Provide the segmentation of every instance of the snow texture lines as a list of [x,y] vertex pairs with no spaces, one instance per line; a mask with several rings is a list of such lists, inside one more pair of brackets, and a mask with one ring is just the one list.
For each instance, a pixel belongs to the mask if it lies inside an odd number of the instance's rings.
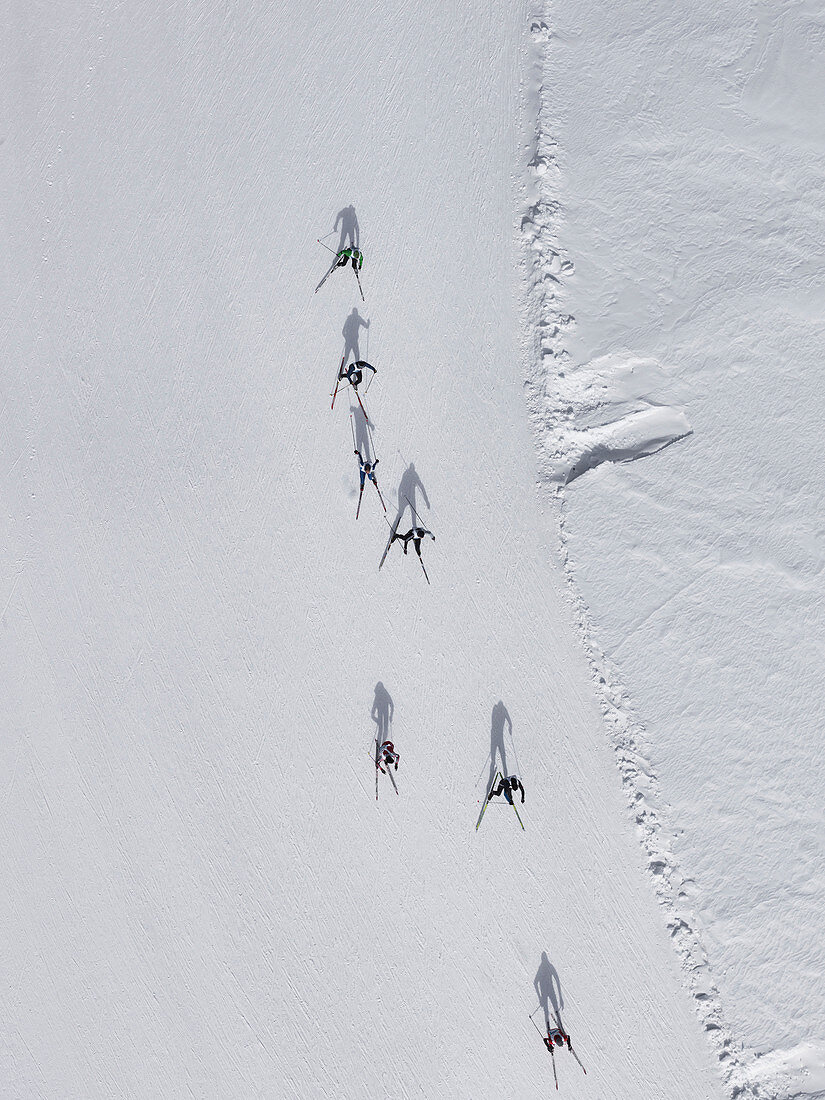
[[718,990],[711,975],[696,916],[691,907],[692,883],[681,874],[671,851],[673,839],[646,746],[645,735],[615,669],[595,641],[592,623],[567,553],[564,523],[567,485],[600,463],[631,461],[654,453],[692,432],[683,407],[673,403],[674,387],[660,363],[623,352],[602,355],[587,363],[576,364],[566,346],[566,335],[576,323],[569,309],[567,283],[576,271],[563,242],[563,182],[559,147],[544,75],[552,62],[553,34],[547,22],[535,19],[531,28],[534,55],[531,86],[536,123],[528,186],[528,207],[521,221],[527,268],[527,385],[529,410],[537,434],[541,479],[558,500],[562,557],[579,629],[632,814],[641,837],[658,899],[665,910],[667,925],[686,974],[699,1017],[716,1050],[730,1095],[739,1099],[771,1096],[756,1085],[743,1051],[723,1018]]

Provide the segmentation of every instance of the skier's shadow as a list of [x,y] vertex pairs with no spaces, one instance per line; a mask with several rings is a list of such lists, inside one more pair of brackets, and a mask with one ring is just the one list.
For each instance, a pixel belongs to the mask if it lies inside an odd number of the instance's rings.
[[337,252],[348,246],[359,247],[360,233],[358,221],[354,206],[349,205],[338,212],[335,220],[334,231],[340,227],[340,240]]
[[355,436],[355,444],[365,463],[373,463],[375,458],[372,449],[372,438],[363,412],[359,404],[350,407],[350,412],[353,420]]
[[397,527],[403,517],[405,511],[409,506],[413,513],[411,517],[411,522],[416,523],[416,512],[420,516],[420,502],[417,497],[419,490],[427,508],[430,509],[430,502],[425,488],[415,468],[414,463],[410,463],[400,480],[397,492],[397,512],[393,526]]
[[549,1030],[551,1017],[551,1010],[557,1026],[563,1031],[561,1015],[561,1010],[564,1006],[559,977],[556,968],[550,963],[546,952],[542,952],[540,964],[534,979],[534,986],[539,1002],[544,1014],[546,1024]]
[[345,320],[342,330],[344,341],[343,358],[345,366],[351,354],[354,361],[358,361],[362,359],[359,346],[359,337],[361,328],[369,329],[370,324],[369,320],[364,320],[359,314],[355,306]]
[[394,702],[381,681],[376,684],[374,699],[371,710],[371,717],[376,726],[376,739],[379,745],[390,738],[390,728],[394,713]]
[[[491,790],[497,771],[501,772],[503,778],[509,774],[506,761],[505,730],[506,727],[512,737],[512,723],[508,710],[500,699],[492,709],[490,736],[490,768],[487,786],[487,791]],[[501,764],[496,763],[498,757]]]

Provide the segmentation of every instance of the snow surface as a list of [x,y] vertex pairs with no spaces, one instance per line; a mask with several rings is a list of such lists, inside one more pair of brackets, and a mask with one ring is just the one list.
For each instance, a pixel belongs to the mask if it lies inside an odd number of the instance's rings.
[[[533,168],[540,197],[525,232],[532,257],[534,324],[530,404],[540,434],[544,479],[553,490],[564,484],[563,537],[580,620],[626,783],[676,944],[691,977],[693,991],[735,1095],[825,1097],[824,781],[821,763],[825,632],[821,350],[823,345],[825,194],[821,163],[825,90],[825,18],[818,3],[704,3],[660,7],[629,0],[621,4],[557,5],[545,25],[543,120]],[[675,445],[643,463],[633,460],[678,437]]]
[[[733,28],[745,5],[678,13],[636,5],[569,5],[550,14],[508,4],[182,4],[15,6],[4,37],[3,226],[2,568],[0,668],[6,690],[0,756],[0,1093],[13,1097],[532,1097],[552,1091],[552,1066],[527,1013],[559,1010],[588,1074],[564,1051],[556,1059],[562,1094],[628,1100],[710,1100],[742,1088],[772,1096],[778,1074],[818,1067],[821,1003],[813,919],[822,894],[809,865],[819,846],[811,668],[823,648],[812,606],[819,541],[814,436],[815,381],[802,370],[821,288],[807,238],[819,228],[816,95],[796,91],[794,65],[817,76],[816,9],[790,4]],[[782,782],[767,780],[741,818],[755,776],[734,671],[747,667],[753,695],[767,668],[743,665],[734,621],[714,635],[700,613],[724,592],[717,584],[665,631],[656,600],[700,562],[718,582],[715,556],[768,622],[789,654],[768,670],[782,688],[797,682],[799,731]],[[733,135],[727,158],[714,159],[692,128],[709,107],[684,92],[708,61],[708,42],[726,62],[725,94],[779,129],[791,100],[800,127],[774,138],[792,164]],[[349,410],[358,443],[374,447],[391,519],[408,496],[438,539],[422,548],[433,585],[397,546],[377,572],[388,531],[375,492],[365,491],[360,520]],[[683,656],[721,678],[693,693],[680,731],[669,719],[678,696],[657,689],[650,635],[635,629],[608,707],[597,656],[618,646],[647,612],[671,666]],[[691,194],[718,200],[733,168],[740,190],[690,225],[682,267],[658,248],[673,243],[675,219],[655,207],[656,188],[699,158]],[[726,506],[741,498],[743,472],[730,415],[750,389],[746,422],[761,463],[739,531],[765,533],[766,547],[745,560]],[[783,849],[763,833],[793,808],[809,849],[792,897],[769,876]],[[755,953],[747,891],[750,868],[766,877],[760,929],[778,893],[789,950]],[[373,434],[343,393],[329,409],[335,371],[345,350],[379,367],[366,398]],[[361,233],[365,304],[350,271],[335,272],[317,295],[340,211]],[[492,805],[475,831],[486,783],[498,767],[521,774],[527,790],[524,833],[507,805]],[[373,714],[401,751],[397,797],[386,778],[374,800]],[[789,230],[728,254],[735,227],[761,224],[784,196]],[[754,586],[783,567],[811,629],[801,653],[787,591]],[[730,718],[721,765],[709,751],[715,698]],[[708,996],[698,1000],[684,963],[707,952]],[[558,504],[535,475],[557,490],[565,483],[566,564],[558,556]],[[735,882],[701,833],[724,825],[726,860],[742,869]],[[681,919],[661,884],[693,875]],[[639,489],[644,525],[614,531]],[[676,750],[687,729],[695,745],[690,776]],[[638,549],[645,534],[654,567],[639,580]],[[804,744],[811,801],[797,802]],[[799,267],[776,277],[769,262],[792,253]],[[792,392],[800,404],[779,428],[775,412]],[[675,142],[667,106],[692,124]],[[635,817],[625,803],[652,776]],[[758,299],[758,326],[741,324]],[[715,521],[730,542],[707,539]]]

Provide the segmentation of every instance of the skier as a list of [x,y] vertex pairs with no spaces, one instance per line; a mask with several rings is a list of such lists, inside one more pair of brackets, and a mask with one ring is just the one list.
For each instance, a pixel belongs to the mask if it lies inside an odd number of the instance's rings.
[[376,767],[384,774],[388,774],[382,765],[386,765],[388,770],[392,766],[397,772],[400,755],[395,749],[392,741],[384,741],[379,748],[378,755],[376,761]]
[[359,249],[353,246],[349,246],[340,250],[336,256],[336,267],[344,267],[351,261],[353,269],[357,274],[361,269],[363,264],[363,254]]
[[570,1036],[563,1032],[561,1028],[557,1026],[551,1028],[548,1022],[548,1033],[546,1037],[542,1037],[545,1045],[552,1055],[554,1048],[554,1044],[560,1047],[566,1044],[572,1054],[572,1046]]
[[391,536],[391,543],[397,540],[403,541],[403,551],[406,556],[407,553],[409,540],[413,541],[414,548],[420,560],[421,558],[421,541],[424,536],[428,535],[435,541],[435,535],[428,530],[415,524],[407,533],[403,534],[396,532]]
[[385,513],[386,511],[386,506],[375,476],[375,468],[379,462],[378,458],[371,462],[366,462],[361,455],[360,450],[356,448],[354,452],[358,459],[359,464],[360,484],[358,504],[356,519],[360,516],[360,507],[366,479],[368,478],[374,485]]
[[335,388],[332,397],[331,408],[334,408],[334,404],[341,381],[346,380],[351,385],[366,420],[369,420],[358,390],[359,385],[363,379],[363,370],[368,369],[372,370],[374,375],[378,370],[365,361],[359,360],[345,367],[346,354],[342,359],[337,376]]
[[360,474],[360,487],[362,491],[365,483],[365,478],[369,478],[378,489],[375,473],[375,468],[380,460],[376,459],[372,462],[366,462],[361,455],[360,450],[356,449],[354,452],[358,459]]
[[521,803],[523,804],[525,800],[525,792],[523,784],[515,774],[507,777],[502,777],[497,787],[494,786],[490,791],[487,797],[487,802],[494,797],[504,794],[506,800],[512,804],[514,799],[514,793],[519,790],[521,791]]
[[342,363],[338,373],[338,383],[346,378],[350,385],[356,389],[363,379],[363,371],[368,368],[375,374],[378,370],[364,360],[359,360],[346,367]]
[[361,286],[359,272],[363,264],[363,254],[359,249],[353,246],[349,246],[339,250],[335,255],[334,262],[315,289],[316,293],[322,287],[333,271],[340,267],[346,266],[348,262],[351,262],[361,296],[364,301],[363,290]]

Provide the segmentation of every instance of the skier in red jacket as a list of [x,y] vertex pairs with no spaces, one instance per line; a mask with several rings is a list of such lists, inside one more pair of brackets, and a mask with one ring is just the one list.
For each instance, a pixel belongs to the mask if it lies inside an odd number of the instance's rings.
[[400,755],[395,749],[392,741],[384,741],[380,746],[376,762],[376,767],[384,774],[388,773],[382,765],[386,765],[388,770],[392,766],[397,772]]

